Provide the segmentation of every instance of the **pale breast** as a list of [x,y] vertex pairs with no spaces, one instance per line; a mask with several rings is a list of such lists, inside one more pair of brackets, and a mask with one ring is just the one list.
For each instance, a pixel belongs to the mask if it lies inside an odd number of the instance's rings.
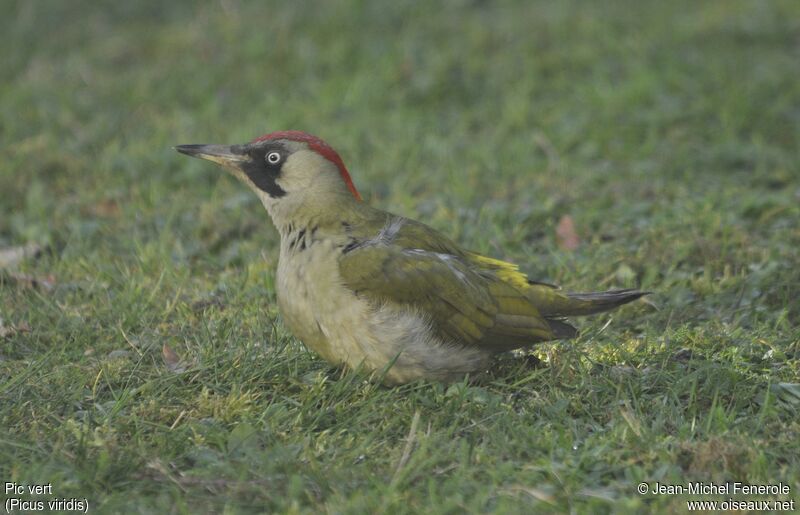
[[337,315],[337,307],[341,301],[341,285],[335,284],[338,276],[336,256],[336,246],[329,240],[321,240],[300,250],[282,244],[276,278],[276,290],[279,307],[287,327],[309,348],[331,363],[336,364],[346,363],[343,355],[332,347],[322,325],[326,321]]
[[443,342],[435,336],[425,315],[408,306],[386,303],[375,305],[358,296],[343,286],[338,269],[338,261],[341,244],[329,239],[319,239],[302,246],[287,236],[281,246],[281,253],[277,273],[277,294],[280,309],[287,327],[310,349],[332,364],[345,364],[349,367],[381,372],[386,369],[385,381],[392,383],[402,383],[423,378],[442,380],[452,380],[483,368],[488,364],[490,353],[476,348]]

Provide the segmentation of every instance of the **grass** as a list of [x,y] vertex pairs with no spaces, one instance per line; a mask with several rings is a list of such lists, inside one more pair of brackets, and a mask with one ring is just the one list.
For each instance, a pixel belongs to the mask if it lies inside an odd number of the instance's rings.
[[[485,3],[455,0],[440,4],[345,1],[262,5],[242,2],[19,2],[8,5],[1,21],[5,64],[0,71],[0,248],[36,243],[45,251],[0,272],[0,481],[53,485],[53,494],[23,499],[86,498],[93,513],[312,512],[683,512],[687,496],[637,495],[637,483],[686,484],[690,481],[789,484],[791,494],[743,499],[796,499],[800,486],[800,182],[800,69],[797,65],[800,4],[794,1]],[[542,345],[532,351],[543,363],[507,358],[482,377],[453,384],[419,383],[388,389],[329,367],[288,334],[277,311],[273,289],[277,236],[255,196],[211,165],[180,156],[169,148],[176,143],[242,142],[269,131],[292,127],[316,133],[339,150],[366,199],[380,207],[426,221],[473,249],[520,263],[531,276],[580,290],[633,286],[653,290],[657,311],[642,303],[581,322],[582,336],[573,342]],[[573,218],[581,246],[572,252],[559,248],[555,228],[566,214]]]

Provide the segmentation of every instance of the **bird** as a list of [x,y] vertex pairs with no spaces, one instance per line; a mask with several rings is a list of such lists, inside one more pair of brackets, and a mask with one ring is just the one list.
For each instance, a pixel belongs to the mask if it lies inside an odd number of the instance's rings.
[[275,283],[277,302],[284,324],[306,347],[331,364],[365,372],[385,384],[398,385],[420,380],[451,382],[486,371],[497,354],[551,340],[575,338],[578,332],[565,318],[601,313],[638,299],[650,292],[628,289],[586,293],[567,293],[552,284],[529,279],[515,264],[467,250],[443,234],[419,221],[377,209],[362,199],[340,155],[322,139],[300,130],[273,131],[242,145],[194,144],[174,146],[178,152],[219,164],[256,193],[281,237]]

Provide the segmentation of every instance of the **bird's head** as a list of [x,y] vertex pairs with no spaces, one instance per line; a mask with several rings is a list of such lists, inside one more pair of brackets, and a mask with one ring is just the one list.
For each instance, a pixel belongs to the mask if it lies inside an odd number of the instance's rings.
[[175,147],[178,152],[217,163],[250,187],[259,197],[276,222],[284,218],[290,218],[300,210],[361,199],[342,160],[335,150],[321,139],[301,131],[281,131],[267,134],[244,144],[228,145],[201,144],[179,145]]

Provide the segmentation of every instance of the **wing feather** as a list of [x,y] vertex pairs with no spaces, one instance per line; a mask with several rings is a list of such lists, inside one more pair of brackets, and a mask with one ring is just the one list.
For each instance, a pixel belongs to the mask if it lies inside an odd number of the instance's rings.
[[521,292],[494,275],[475,270],[467,261],[456,255],[420,249],[407,249],[389,242],[377,240],[366,245],[360,245],[340,258],[340,273],[345,286],[376,304],[391,303],[415,309],[427,316],[435,333],[445,341],[492,348],[498,350],[512,349],[556,337],[549,324]]

